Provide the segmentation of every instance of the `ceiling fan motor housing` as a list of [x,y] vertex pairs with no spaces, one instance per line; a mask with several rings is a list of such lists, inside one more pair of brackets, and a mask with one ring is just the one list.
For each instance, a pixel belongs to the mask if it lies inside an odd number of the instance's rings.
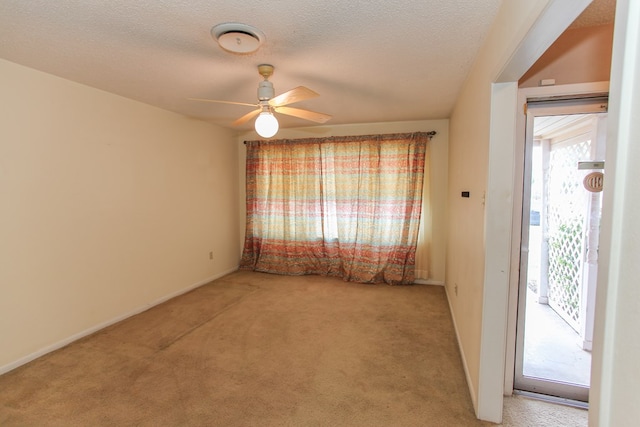
[[258,99],[261,101],[267,101],[273,98],[275,95],[273,84],[269,81],[265,80],[259,83],[258,92]]

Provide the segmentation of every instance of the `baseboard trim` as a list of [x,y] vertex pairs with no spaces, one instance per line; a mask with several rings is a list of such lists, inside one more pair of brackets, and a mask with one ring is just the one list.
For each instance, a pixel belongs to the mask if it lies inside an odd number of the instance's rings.
[[233,268],[206,278],[185,288],[179,290],[164,296],[152,302],[143,305],[128,312],[89,328],[57,342],[47,346],[6,365],[0,366],[0,376],[49,353],[59,349],[89,335],[107,327],[150,309],[167,301],[190,291],[233,272],[237,270],[237,266]]
[[464,349],[461,343],[459,332],[453,312],[450,296],[445,285],[445,290],[446,298],[448,303],[456,337],[461,357],[466,380],[473,406],[477,417],[478,406],[477,397],[472,385],[473,385],[466,360]]
[[430,285],[443,286],[445,285],[444,282],[440,281],[433,280],[427,279],[415,279],[413,284]]

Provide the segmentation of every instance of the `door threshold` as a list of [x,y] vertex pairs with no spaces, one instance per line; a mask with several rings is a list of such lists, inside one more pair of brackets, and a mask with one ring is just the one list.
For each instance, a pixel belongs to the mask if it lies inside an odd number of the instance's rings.
[[539,400],[551,403],[574,407],[587,410],[589,409],[589,403],[581,401],[554,396],[538,393],[531,392],[522,390],[516,390],[514,389],[512,394],[522,396],[528,398]]

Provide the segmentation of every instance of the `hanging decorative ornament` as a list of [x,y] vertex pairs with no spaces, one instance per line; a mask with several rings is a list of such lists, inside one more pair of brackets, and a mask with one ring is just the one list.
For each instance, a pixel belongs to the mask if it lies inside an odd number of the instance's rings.
[[583,181],[583,185],[585,189],[592,193],[601,192],[603,189],[603,179],[604,175],[602,172],[596,171],[597,172],[592,172],[586,175]]

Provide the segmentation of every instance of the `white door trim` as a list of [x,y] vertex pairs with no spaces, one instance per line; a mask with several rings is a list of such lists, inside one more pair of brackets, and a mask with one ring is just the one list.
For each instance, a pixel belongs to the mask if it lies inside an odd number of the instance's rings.
[[640,351],[640,334],[637,326],[640,322],[638,278],[640,274],[640,247],[637,243],[640,238],[640,202],[638,198],[637,184],[640,180],[640,170],[637,165],[640,160],[640,88],[637,84],[640,80],[640,2],[633,0],[617,0],[616,9],[607,131],[606,176],[600,239],[599,270],[592,359],[591,400],[592,404],[589,413],[589,425],[604,427],[613,426],[635,425],[640,417],[640,408],[638,404],[637,387],[640,377],[640,366],[637,361]]

